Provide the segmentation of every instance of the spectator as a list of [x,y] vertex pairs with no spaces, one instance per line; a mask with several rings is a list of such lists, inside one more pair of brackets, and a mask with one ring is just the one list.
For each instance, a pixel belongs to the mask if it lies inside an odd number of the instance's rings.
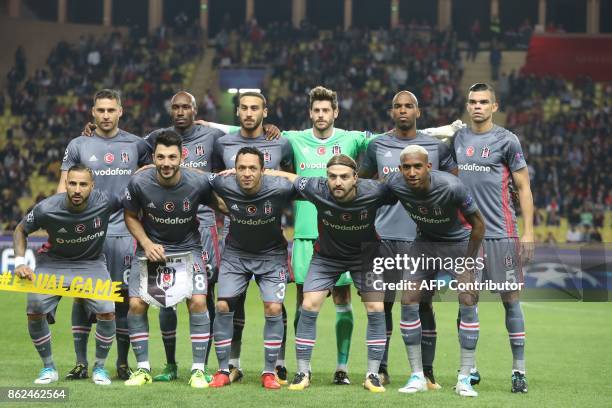
[[566,235],[566,242],[569,243],[575,243],[582,242],[583,238],[583,236],[581,232],[577,229],[576,225],[571,225]]

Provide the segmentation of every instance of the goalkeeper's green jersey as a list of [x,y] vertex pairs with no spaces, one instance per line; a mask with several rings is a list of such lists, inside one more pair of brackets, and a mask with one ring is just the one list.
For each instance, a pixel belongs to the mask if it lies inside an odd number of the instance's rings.
[[[283,131],[282,136],[287,138],[290,142],[293,150],[295,171],[297,175],[307,177],[326,177],[326,165],[332,156],[338,154],[345,154],[356,160],[360,153],[364,152],[369,141],[369,132],[355,131],[350,131],[334,128],[331,136],[326,139],[320,139],[315,136],[312,129],[297,131]],[[295,230],[294,237],[301,239],[314,239],[318,238],[317,217],[317,211],[315,206],[309,202],[300,200],[295,200]]]

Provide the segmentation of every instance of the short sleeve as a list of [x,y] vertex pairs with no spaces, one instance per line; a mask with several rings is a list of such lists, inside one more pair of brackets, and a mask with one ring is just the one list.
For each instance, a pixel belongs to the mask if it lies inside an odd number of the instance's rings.
[[443,171],[450,172],[457,168],[457,164],[451,153],[451,147],[447,144],[441,141],[438,143],[439,161],[438,168]]
[[318,177],[297,177],[294,181],[294,186],[298,194],[304,198],[308,200],[312,199],[316,196],[317,192],[317,186],[322,178]]
[[398,202],[398,198],[393,192],[388,184],[379,182],[380,186],[379,185],[379,189],[381,196],[381,205],[394,205]]
[[44,216],[40,209],[40,202],[25,216],[21,222],[22,225],[26,234],[30,234],[42,228],[44,222],[42,218]]
[[63,171],[67,171],[73,166],[77,164],[81,163],[79,150],[78,147],[78,143],[77,139],[73,139],[68,145],[65,152],[62,162],[61,169]]
[[368,145],[364,155],[363,154],[363,159],[360,167],[362,171],[373,174],[377,173],[376,147],[376,143],[373,142]]
[[142,166],[153,163],[152,154],[153,150],[151,145],[148,143],[147,139],[142,139],[137,142],[138,162],[138,166]]
[[223,149],[223,146],[220,140],[222,138],[218,138],[214,140],[212,159],[212,169],[215,171],[220,171],[226,169],[223,159],[222,153]]
[[508,142],[504,153],[504,160],[510,169],[511,173],[517,171],[527,166],[523,153],[522,148],[518,139],[513,133],[508,139]]
[[475,201],[473,197],[466,186],[460,182],[455,185],[454,190],[455,203],[460,210],[464,215],[469,215],[479,211]]
[[123,207],[122,201],[124,194],[125,196],[125,191],[124,189],[123,195],[119,195],[110,193],[102,193],[106,195],[108,202],[108,207],[111,211],[113,213],[119,210]]
[[138,192],[138,188],[135,183],[135,178],[132,178],[129,183],[125,190],[124,195],[122,201],[123,207],[128,210],[134,212],[139,212],[142,208],[141,204],[139,201]]
[[204,204],[206,205],[210,204],[211,200],[212,192],[212,188],[211,184],[209,180],[212,173],[205,172],[203,176],[199,177],[198,180],[200,184],[200,204]]
[[282,169],[292,169],[294,160],[293,151],[292,147],[288,139],[284,138],[281,138],[282,143],[281,150],[281,160],[280,164]]

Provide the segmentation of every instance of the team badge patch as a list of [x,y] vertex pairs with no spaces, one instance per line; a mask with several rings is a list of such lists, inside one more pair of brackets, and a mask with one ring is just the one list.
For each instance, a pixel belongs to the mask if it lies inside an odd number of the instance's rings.
[[367,219],[368,215],[368,211],[364,209],[360,213],[360,220],[362,220],[362,221]]
[[308,182],[308,179],[306,178],[301,178],[298,183],[298,189],[300,190],[304,190]]
[[105,153],[104,159],[105,163],[110,164],[114,162],[114,155],[111,153],[107,153],[106,155]]
[[332,147],[332,154],[335,155],[340,155],[341,153],[341,149],[340,145],[337,145],[337,144]]
[[176,271],[174,268],[162,265],[159,265],[156,270],[156,281],[157,287],[163,291],[166,291],[174,285],[175,281]]
[[279,277],[282,281],[286,281],[286,269],[283,267],[281,267],[279,271]]
[[474,152],[474,150],[475,150],[473,146],[468,146],[466,149],[466,156],[470,157],[473,156]]
[[96,217],[94,220],[93,225],[95,229],[100,228],[101,224],[101,220],[100,217]]
[[271,154],[269,151],[270,150],[264,150],[263,153],[264,158],[264,162],[267,163],[271,162],[272,159]]
[[509,268],[513,266],[513,260],[512,256],[508,255],[506,255],[505,260],[505,266]]
[[350,213],[345,213],[341,214],[341,219],[344,221],[349,221],[353,218],[352,217]]
[[209,252],[206,250],[202,250],[202,259],[204,263],[208,263],[210,256],[209,257]]
[[183,201],[183,211],[186,212],[190,211],[191,208],[191,204],[189,198],[185,198]]
[[325,155],[326,151],[326,147],[324,146],[319,146],[317,149],[317,154],[320,155]]
[[488,146],[484,146],[482,150],[481,155],[482,158],[488,158],[490,154],[490,148]]
[[266,215],[270,215],[272,212],[272,205],[270,201],[266,201],[264,204],[264,212]]
[[247,213],[251,215],[255,214],[257,211],[257,207],[254,205],[248,205],[246,208]]
[[418,209],[420,213],[425,215],[429,213],[428,208],[421,206],[419,206]]
[[123,262],[125,267],[127,267],[131,265],[132,260],[132,256],[130,255],[125,255],[124,258]]
[[175,209],[175,204],[172,202],[165,202],[163,207],[166,212],[173,212]]
[[121,161],[124,163],[128,163],[129,161],[129,154],[127,152],[123,151],[121,153]]
[[204,155],[204,149],[203,145],[199,144],[197,145],[196,146],[196,155],[200,156]]
[[86,228],[84,224],[77,224],[75,227],[75,232],[80,234],[84,232]]

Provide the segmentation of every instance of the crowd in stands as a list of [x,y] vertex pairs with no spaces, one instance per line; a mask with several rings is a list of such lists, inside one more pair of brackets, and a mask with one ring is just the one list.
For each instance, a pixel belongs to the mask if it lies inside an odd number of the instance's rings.
[[[178,67],[200,55],[203,51],[201,39],[197,36],[169,39],[169,30],[158,30],[156,34],[150,36],[126,35],[116,32],[99,38],[83,37],[75,44],[61,42],[50,52],[45,68],[37,69],[32,76],[26,78],[24,63],[20,63],[22,56],[17,54],[15,67],[9,72],[6,93],[8,101],[0,100],[1,106],[10,101],[11,114],[21,118],[21,126],[14,126],[6,131],[6,145],[0,154],[0,191],[3,200],[0,206],[0,229],[10,229],[23,216],[17,204],[20,197],[30,195],[27,179],[34,171],[41,175],[47,175],[50,181],[58,180],[60,162],[65,148],[70,140],[80,134],[85,124],[92,119],[90,112],[93,94],[101,88],[116,88],[121,90],[124,113],[120,121],[120,127],[138,135],[144,135],[152,129],[167,125],[170,121],[168,110],[169,97],[178,89],[182,88],[183,76]],[[28,148],[18,148],[22,143]]]
[[547,215],[538,214],[536,222],[551,225],[558,225],[561,217],[567,218],[573,233],[571,240],[597,240],[598,230],[604,227],[605,212],[612,209],[611,177],[608,170],[612,167],[612,123],[609,103],[612,99],[612,82],[596,83],[586,76],[573,81],[550,77],[537,78],[529,75],[512,73],[503,76],[497,87],[507,115],[506,127],[514,131],[521,139],[529,167],[535,205]]
[[318,31],[305,21],[300,29],[295,29],[288,24],[272,24],[265,30],[253,23],[235,31],[221,31],[216,39],[218,53],[216,62],[220,67],[232,65],[249,66],[268,65],[273,79],[264,89],[272,107],[269,113],[270,121],[285,129],[299,129],[311,126],[307,112],[307,93],[314,85],[321,84],[338,92],[340,103],[340,115],[337,121],[338,127],[383,132],[393,127],[387,113],[394,93],[399,89],[416,89],[422,114],[418,124],[421,128],[450,123],[461,115],[463,108],[463,94],[459,87],[463,69],[455,35],[449,32],[440,32],[411,25],[392,30],[373,30],[353,29],[346,31]]

